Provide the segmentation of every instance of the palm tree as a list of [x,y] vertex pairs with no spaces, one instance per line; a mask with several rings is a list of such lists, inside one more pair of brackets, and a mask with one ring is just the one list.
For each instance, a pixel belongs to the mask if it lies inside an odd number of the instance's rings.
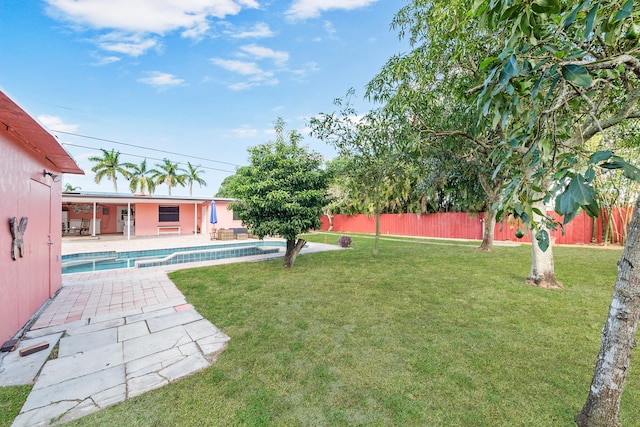
[[153,171],[147,169],[147,160],[145,159],[138,165],[130,163],[125,163],[126,167],[130,169],[130,189],[133,194],[139,189],[142,194],[146,194],[148,190],[151,195],[155,190],[155,183],[152,175]]
[[171,188],[179,185],[184,187],[186,178],[184,169],[179,168],[178,164],[172,162],[168,159],[165,158],[163,164],[155,164],[160,169],[154,169],[150,171],[154,180],[156,185],[167,184],[168,190],[168,195],[171,195]]
[[200,167],[200,165],[194,166],[189,162],[187,162],[187,166],[186,175],[185,179],[189,186],[189,196],[192,196],[192,190],[194,182],[199,184],[201,188],[207,185],[206,181],[199,177],[200,174],[204,172]]
[[114,191],[118,193],[117,184],[117,173],[119,173],[127,179],[129,176],[129,172],[119,160],[120,152],[113,149],[110,151],[103,149],[99,149],[103,152],[103,157],[92,156],[88,160],[97,163],[91,170],[96,173],[95,180],[96,184],[100,184],[101,180],[106,177],[108,179],[113,181]]
[[73,192],[77,191],[81,189],[82,188],[78,186],[76,187],[69,183],[66,183],[64,187],[63,192]]

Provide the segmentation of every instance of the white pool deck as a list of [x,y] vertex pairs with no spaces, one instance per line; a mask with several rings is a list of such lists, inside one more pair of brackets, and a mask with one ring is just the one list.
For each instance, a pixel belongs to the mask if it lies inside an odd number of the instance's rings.
[[[284,256],[283,248],[280,253],[139,269],[120,269],[63,275],[62,289],[37,314],[24,334],[17,351],[0,354],[0,386],[35,384],[12,426],[23,427],[60,424],[89,414],[152,390],[199,371],[213,363],[231,339],[194,309],[167,276],[168,272],[180,269],[236,262],[258,261]],[[208,235],[142,237],[129,240],[119,234],[94,237],[68,237],[63,239],[62,254],[172,248],[251,241],[211,241]],[[49,349],[23,357],[18,354],[20,349],[47,341]],[[339,249],[336,245],[309,243],[300,254]],[[55,344],[59,344],[57,358],[46,361]]]

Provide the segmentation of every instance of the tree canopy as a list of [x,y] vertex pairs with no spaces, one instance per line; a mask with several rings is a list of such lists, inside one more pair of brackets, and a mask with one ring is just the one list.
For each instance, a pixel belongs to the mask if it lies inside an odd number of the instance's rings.
[[266,236],[281,236],[287,240],[287,251],[285,255],[285,267],[292,267],[299,252],[307,241],[298,239],[298,235],[321,226],[320,219],[324,208],[328,203],[328,175],[322,167],[322,157],[317,153],[311,152],[305,147],[299,145],[301,138],[299,133],[291,131],[286,139],[284,132],[284,121],[280,118],[275,122],[276,140],[249,148],[250,165],[242,167],[237,170],[231,195],[237,198],[230,206],[251,232],[262,238]]
[[[497,171],[513,164],[499,200],[493,203],[499,218],[508,213],[530,224],[536,231],[535,243],[544,249],[550,245],[546,227],[554,225],[546,210],[546,204],[555,203],[555,209],[568,223],[581,208],[594,217],[600,207],[596,184],[597,168],[621,170],[627,178],[640,181],[640,170],[606,144],[614,128],[640,118],[640,42],[638,21],[640,9],[630,0],[568,2],[559,0],[413,0],[396,15],[394,24],[409,35],[411,44],[417,47],[411,62],[424,64],[424,70],[403,68],[405,61],[395,61],[393,70],[396,75],[407,76],[409,90],[415,86],[414,73],[426,75],[428,84],[420,90],[446,84],[453,77],[475,76],[464,82],[464,94],[470,101],[471,121],[468,130],[452,130],[478,142],[483,142],[478,136],[489,135],[494,138],[487,153]],[[602,334],[602,343],[589,395],[575,421],[581,426],[619,426],[619,405],[637,329],[640,306],[638,286],[640,279],[633,266],[640,261],[640,199],[637,199],[607,321]],[[447,71],[436,65],[442,60],[450,65]],[[413,102],[413,109],[421,108],[420,102]]]

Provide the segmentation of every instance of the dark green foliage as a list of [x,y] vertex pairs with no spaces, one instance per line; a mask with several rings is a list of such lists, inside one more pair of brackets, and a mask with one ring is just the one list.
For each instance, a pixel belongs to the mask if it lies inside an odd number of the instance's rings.
[[309,152],[306,147],[299,146],[300,135],[292,131],[287,142],[283,134],[283,123],[280,119],[276,124],[276,141],[249,148],[250,165],[238,169],[232,185],[230,194],[239,200],[230,205],[246,227],[259,237],[279,235],[288,240],[295,240],[297,235],[319,227],[323,208],[328,202],[328,176],[322,168],[322,157],[314,152]]

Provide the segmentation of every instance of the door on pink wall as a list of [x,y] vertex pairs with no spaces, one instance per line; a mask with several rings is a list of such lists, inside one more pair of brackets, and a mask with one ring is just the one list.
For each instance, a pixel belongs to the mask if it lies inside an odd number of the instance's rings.
[[29,219],[24,235],[24,241],[25,251],[24,258],[18,258],[18,262],[26,263],[28,267],[25,271],[25,277],[20,288],[23,294],[19,304],[24,305],[20,311],[26,310],[27,318],[37,311],[40,307],[50,296],[50,270],[51,227],[51,188],[37,181],[31,180],[30,196],[28,202],[28,207],[25,213]]

